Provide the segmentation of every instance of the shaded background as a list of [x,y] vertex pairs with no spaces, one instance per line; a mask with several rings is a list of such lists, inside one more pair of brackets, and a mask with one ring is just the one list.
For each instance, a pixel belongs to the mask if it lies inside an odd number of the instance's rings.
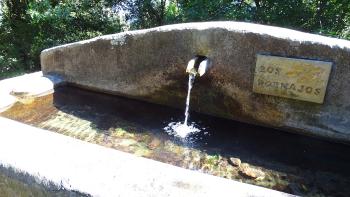
[[101,35],[115,33],[128,30],[147,28],[176,23],[206,21],[229,20],[242,21],[279,26],[303,31],[346,39],[350,39],[350,1],[345,0],[225,0],[95,0],[2,0],[0,4],[0,79],[38,70],[40,70],[40,53],[43,49],[63,44],[90,38]]

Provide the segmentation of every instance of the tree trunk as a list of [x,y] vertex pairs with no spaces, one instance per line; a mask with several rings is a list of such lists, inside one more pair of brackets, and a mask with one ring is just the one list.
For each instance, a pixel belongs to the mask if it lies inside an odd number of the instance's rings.
[[161,0],[160,2],[160,6],[159,10],[160,12],[159,11],[158,24],[159,26],[164,24],[165,14],[166,0]]
[[262,1],[259,0],[254,0],[256,7],[256,12],[254,16],[254,20],[257,22],[261,22],[261,6],[260,2]]
[[29,25],[27,17],[27,11],[29,3],[28,0],[6,0],[5,5],[9,11],[6,15],[9,21],[10,26],[12,35],[11,36],[11,40],[17,53],[19,59],[25,70],[31,69],[30,66],[29,54],[32,36],[28,36],[31,32],[26,31]]
[[325,8],[327,2],[323,0],[319,0],[318,3],[316,13],[316,20],[318,23],[320,29],[322,30],[323,28],[323,19],[322,14]]

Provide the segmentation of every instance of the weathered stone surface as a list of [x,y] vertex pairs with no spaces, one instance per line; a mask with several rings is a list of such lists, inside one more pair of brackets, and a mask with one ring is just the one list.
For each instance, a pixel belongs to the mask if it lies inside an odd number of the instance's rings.
[[[60,189],[76,191],[92,196],[114,197],[119,196],[137,197],[144,196],[165,197],[181,197],[185,196],[198,197],[216,196],[220,192],[226,194],[233,194],[240,197],[292,197],[292,195],[235,181],[213,176],[140,157],[116,150],[89,143],[56,133],[43,130],[0,117],[0,171],[8,172],[7,168],[11,168],[18,172],[24,172],[20,174],[12,172],[7,173],[17,178],[23,178],[25,182],[34,180],[45,185],[50,189],[60,188]],[[77,196],[61,194],[46,196]],[[19,195],[22,196],[32,196],[30,195]],[[28,176],[23,176],[25,172]],[[0,196],[4,196],[2,192]]]
[[[195,55],[203,55],[209,57],[213,63],[213,67],[202,77],[196,79],[191,98],[191,109],[204,113],[251,123],[265,125],[305,134],[325,137],[346,142],[350,142],[350,105],[349,101],[350,93],[350,42],[281,28],[237,22],[208,22],[173,25],[144,30],[134,31],[98,37],[93,39],[56,47],[43,51],[41,55],[41,63],[44,74],[60,74],[67,82],[84,87],[116,94],[160,104],[183,108],[186,95],[187,77],[185,70],[187,62]],[[254,93],[252,89],[257,54],[309,59],[332,62],[332,68],[323,104],[314,103]]]
[[236,167],[239,167],[241,164],[241,160],[239,158],[231,157],[229,159],[230,164]]
[[17,102],[28,103],[32,102],[34,98],[50,94],[53,92],[54,87],[60,85],[64,83],[59,77],[54,75],[48,76],[43,76],[42,72],[34,72],[36,73],[27,74],[20,76],[8,79],[2,80],[0,82],[0,112],[5,111],[15,104]]
[[242,164],[241,164],[240,168],[240,172],[245,176],[251,178],[251,179],[262,180],[265,178],[265,173],[262,171],[261,170],[250,167],[249,164],[245,163],[244,163]]

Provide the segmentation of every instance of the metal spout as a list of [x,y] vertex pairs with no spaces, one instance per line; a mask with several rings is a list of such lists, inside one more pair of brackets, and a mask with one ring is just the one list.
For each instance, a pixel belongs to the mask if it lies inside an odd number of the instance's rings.
[[212,65],[210,60],[206,57],[200,56],[196,56],[189,61],[187,65],[186,72],[195,76],[197,75],[202,76],[204,75],[211,66]]
[[195,68],[196,64],[198,61],[198,57],[195,57],[193,58],[188,62],[186,70],[186,73],[192,74],[193,75],[197,75],[197,69]]
[[198,73],[200,77],[204,75],[211,66],[211,61],[207,58],[205,59],[201,62],[200,63],[198,70]]

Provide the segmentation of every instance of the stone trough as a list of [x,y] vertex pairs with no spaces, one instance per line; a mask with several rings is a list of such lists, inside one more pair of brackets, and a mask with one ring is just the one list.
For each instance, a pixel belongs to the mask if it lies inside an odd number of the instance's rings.
[[[192,93],[191,108],[198,112],[254,124],[263,125],[293,132],[322,137],[347,143],[350,141],[350,105],[348,101],[350,96],[350,42],[343,40],[305,33],[282,28],[238,22],[208,22],[204,23],[193,23],[164,26],[151,29],[126,32],[98,37],[88,40],[60,46],[45,50],[41,54],[42,71],[46,75],[57,75],[65,82],[82,87],[178,108],[183,108],[188,74],[185,73],[187,62],[196,55],[204,56],[212,60],[212,67],[204,76],[197,79]],[[257,61],[258,57],[267,58],[267,70],[279,75],[280,68],[284,75],[275,78],[269,75],[258,75],[264,65]],[[258,83],[262,76],[267,81]],[[256,88],[260,84],[268,87]],[[327,65],[325,70],[319,65]],[[285,88],[279,92],[278,88]],[[317,68],[313,72],[311,68]]]
[[[66,136],[36,128],[20,123],[0,117],[0,123],[1,127],[0,136],[0,171],[4,167],[14,168],[17,172],[6,172],[12,176],[27,181],[35,180],[54,188],[58,187],[67,190],[77,191],[90,196],[112,197],[121,196],[121,197],[128,196],[132,197],[147,196],[161,197],[168,196],[174,197],[191,196],[195,197],[212,196],[223,193],[244,197],[248,196],[267,197],[292,197],[293,195],[217,177],[177,167],[108,148],[85,142]],[[18,196],[33,196],[23,193]],[[56,196],[81,196],[79,195],[62,195]]]
[[[239,138],[243,133],[250,133],[248,127],[237,126],[231,130],[238,133],[232,139],[233,153],[241,156],[242,161],[251,163],[242,163],[238,157],[229,157],[228,167],[220,154],[212,156],[206,148],[196,150],[200,158],[210,158],[215,168],[233,169],[231,179],[225,176],[215,176],[183,168],[153,160],[122,152],[114,145],[132,143],[139,145],[146,145],[136,140],[122,138],[122,131],[132,136],[137,134],[127,131],[128,126],[133,130],[132,126],[126,124],[131,117],[121,115],[118,126],[109,125],[104,131],[93,123],[108,123],[105,111],[90,111],[91,106],[85,105],[89,110],[78,113],[60,102],[59,95],[80,92],[76,98],[90,99],[78,88],[59,92],[60,86],[67,84],[87,89],[116,95],[162,105],[183,109],[186,96],[188,77],[186,70],[189,61],[195,57],[210,61],[211,67],[200,77],[196,77],[191,96],[191,109],[216,120],[224,118],[267,127],[256,127],[260,134],[275,128],[295,133],[320,137],[344,143],[350,143],[350,105],[348,101],[350,94],[350,42],[276,27],[236,22],[208,22],[171,25],[144,30],[132,31],[109,35],[47,49],[41,53],[42,72],[38,72],[0,81],[0,142],[0,178],[6,176],[28,187],[34,182],[45,186],[43,190],[65,192],[72,195],[113,196],[211,196],[227,192],[236,196],[294,196],[285,193],[247,184],[252,183],[262,186],[299,195],[318,193],[309,185],[328,186],[326,194],[347,194],[347,181],[348,169],[332,172],[347,165],[348,146],[287,133],[294,143],[283,143],[288,137],[274,134],[263,139],[254,134]],[[281,159],[273,160],[266,165],[253,153],[249,149],[248,137],[260,140],[257,147],[263,144],[265,149],[284,147],[276,152],[261,151],[266,160],[281,155]],[[22,123],[4,118],[11,109],[28,119],[14,118]],[[158,151],[155,147],[164,142],[149,139],[151,147],[147,146],[141,148]],[[301,164],[278,163],[286,159],[305,162]],[[113,101],[101,96],[93,104]],[[101,122],[80,114],[103,117]],[[260,172],[265,176],[256,176],[242,177]],[[130,106],[138,110],[142,110],[141,104]],[[288,157],[286,151],[301,158]],[[61,97],[71,103],[73,97]],[[124,109],[110,105],[111,110]],[[151,112],[159,116],[156,109],[152,108]],[[72,122],[61,124],[64,118]],[[165,143],[177,148],[181,145]],[[312,182],[307,182],[305,177],[311,177]],[[297,148],[298,144],[310,145]],[[29,109],[41,109],[31,113]],[[274,143],[277,137],[282,143]],[[237,146],[245,150],[244,155]],[[249,160],[245,154],[255,158]],[[238,179],[233,179],[236,171]],[[83,132],[85,125],[88,132]],[[108,140],[115,140],[110,145]],[[321,177],[326,174],[326,181]],[[44,119],[37,122],[38,117]],[[311,170],[304,166],[312,166]],[[231,137],[227,141],[231,144]]]

